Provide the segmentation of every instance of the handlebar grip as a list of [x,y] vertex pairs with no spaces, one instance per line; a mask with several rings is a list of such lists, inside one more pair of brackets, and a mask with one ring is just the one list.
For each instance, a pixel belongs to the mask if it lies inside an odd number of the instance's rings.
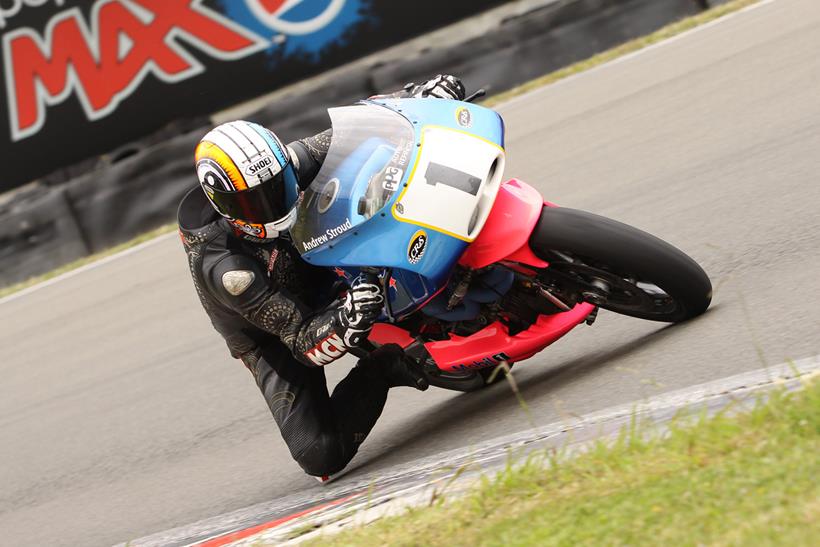
[[347,349],[348,353],[360,359],[367,358],[371,352],[376,348],[374,346],[369,348],[359,347],[354,347]]
[[368,340],[365,340],[360,343],[358,347],[363,350],[369,353],[373,351],[378,348],[373,344],[373,343]]
[[464,102],[468,102],[469,103],[473,102],[478,99],[485,96],[487,92],[486,91],[485,89],[481,88],[469,96],[464,99]]
[[347,352],[361,359],[362,358],[366,358],[369,354],[377,349],[375,345],[367,339],[360,341],[355,346],[348,348]]
[[374,284],[380,286],[382,286],[381,280],[379,276],[380,270],[376,268],[370,267],[365,267],[367,268],[362,268],[359,277],[368,283]]

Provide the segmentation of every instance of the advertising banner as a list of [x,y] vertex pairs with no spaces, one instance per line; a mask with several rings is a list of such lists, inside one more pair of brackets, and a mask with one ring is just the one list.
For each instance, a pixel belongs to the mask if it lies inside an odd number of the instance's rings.
[[0,40],[3,83],[0,87],[0,153],[4,166],[0,191],[8,190],[59,168],[108,151],[160,129],[173,120],[207,114],[341,64],[504,2],[506,0],[415,0],[409,3],[393,0],[0,0]]

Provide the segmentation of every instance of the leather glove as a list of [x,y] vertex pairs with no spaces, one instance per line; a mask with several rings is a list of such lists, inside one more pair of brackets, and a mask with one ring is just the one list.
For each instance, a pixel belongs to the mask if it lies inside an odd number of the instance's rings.
[[363,278],[359,277],[354,280],[347,294],[345,301],[340,307],[338,313],[338,318],[341,332],[337,333],[342,337],[346,347],[358,346],[367,338],[370,331],[380,315],[384,303],[384,299],[380,286]]
[[410,90],[412,98],[425,98],[430,97],[454,100],[463,100],[466,96],[466,91],[464,85],[457,77],[450,75],[439,75],[434,78],[422,84],[416,86]]

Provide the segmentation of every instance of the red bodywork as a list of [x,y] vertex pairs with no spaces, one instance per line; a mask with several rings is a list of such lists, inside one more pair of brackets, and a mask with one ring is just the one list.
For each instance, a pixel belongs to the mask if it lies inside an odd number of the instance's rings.
[[528,244],[530,236],[540,218],[544,202],[539,192],[521,180],[513,179],[502,184],[492,210],[480,234],[470,245],[460,259],[459,264],[468,268],[479,269],[504,260],[543,268],[549,265],[535,256]]
[[[583,303],[566,312],[542,316],[528,329],[512,336],[503,324],[496,322],[469,336],[463,337],[451,334],[449,340],[429,342],[424,346],[442,371],[458,371],[488,367],[500,360],[497,356],[503,354],[503,359],[511,363],[529,358],[564,335],[586,319],[595,308],[592,304]],[[538,258],[529,246],[529,238],[539,219],[544,206],[555,207],[552,203],[545,202],[537,190],[520,180],[513,179],[502,184],[492,210],[480,234],[469,246],[459,261],[461,266],[476,269],[500,262],[519,264],[540,268],[548,267],[548,263]],[[392,325],[380,324],[374,327],[369,339],[379,344],[394,343],[406,347],[415,341],[406,330]]]

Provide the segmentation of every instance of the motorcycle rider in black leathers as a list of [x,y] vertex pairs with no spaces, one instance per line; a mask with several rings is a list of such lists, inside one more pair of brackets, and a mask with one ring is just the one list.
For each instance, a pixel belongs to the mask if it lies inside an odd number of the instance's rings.
[[[220,125],[206,135],[196,149],[197,172],[201,187],[186,194],[179,208],[178,221],[196,291],[215,329],[224,337],[233,358],[241,359],[254,377],[292,455],[306,473],[324,480],[345,468],[381,414],[390,387],[407,386],[425,390],[428,385],[419,365],[405,356],[399,345],[386,345],[365,356],[329,394],[323,366],[368,343],[366,339],[382,308],[383,296],[379,284],[360,277],[348,287],[332,272],[304,262],[286,234],[294,224],[299,193],[308,187],[320,169],[332,141],[332,130],[284,146],[272,132],[252,123],[238,121]],[[464,87],[455,76],[439,76],[421,85],[409,85],[391,96],[464,100]]]

